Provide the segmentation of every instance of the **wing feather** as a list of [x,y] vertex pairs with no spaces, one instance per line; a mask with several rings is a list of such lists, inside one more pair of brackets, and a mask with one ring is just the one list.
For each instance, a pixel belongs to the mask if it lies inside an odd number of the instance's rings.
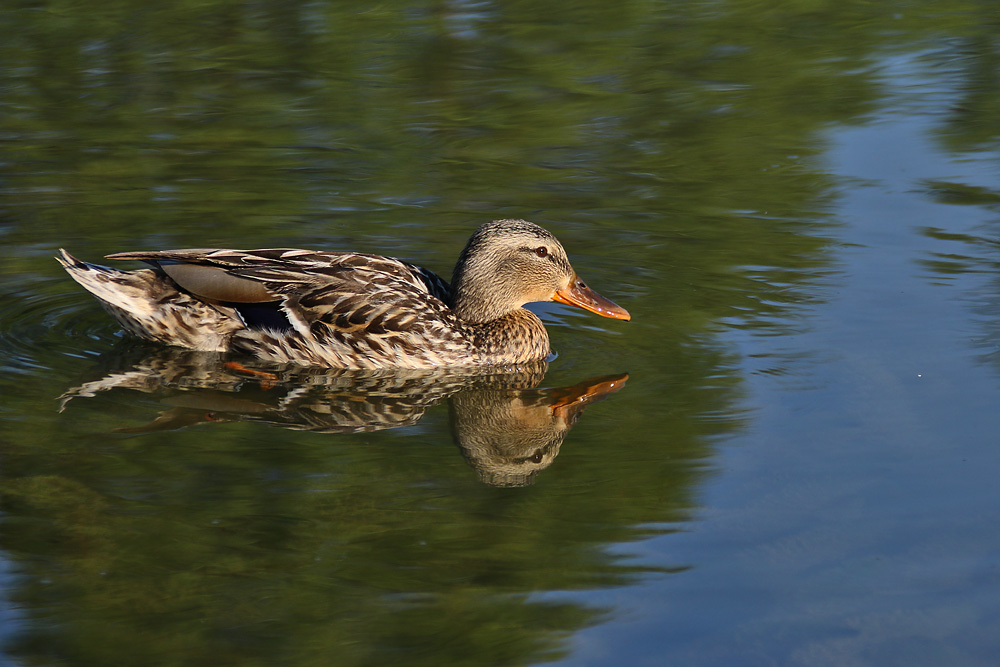
[[442,353],[473,353],[472,340],[448,305],[452,294],[448,283],[429,270],[393,258],[361,253],[334,253],[288,248],[250,250],[208,249],[118,253],[108,258],[145,261],[176,279],[180,286],[193,294],[225,302],[260,304],[268,296],[292,326],[280,335],[264,326],[238,332],[233,339],[234,345],[280,361],[311,361],[320,365],[366,368],[390,364],[413,368],[439,365]]

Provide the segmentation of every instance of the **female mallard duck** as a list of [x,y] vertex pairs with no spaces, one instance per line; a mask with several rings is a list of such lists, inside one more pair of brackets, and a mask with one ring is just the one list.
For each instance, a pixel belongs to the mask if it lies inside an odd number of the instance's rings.
[[558,240],[543,228],[522,220],[499,220],[480,225],[461,253],[454,272],[452,286],[430,271],[393,258],[359,253],[337,253],[292,249],[237,250],[207,249],[117,253],[107,258],[144,261],[154,268],[128,272],[83,262],[62,251],[59,261],[75,280],[94,295],[124,328],[143,338],[198,350],[237,351],[269,361],[341,368],[420,368],[524,363],[544,359],[550,352],[548,334],[539,318],[521,306],[528,302],[553,301],[574,305],[606,317],[630,320],[628,312],[587,287],[577,276]]

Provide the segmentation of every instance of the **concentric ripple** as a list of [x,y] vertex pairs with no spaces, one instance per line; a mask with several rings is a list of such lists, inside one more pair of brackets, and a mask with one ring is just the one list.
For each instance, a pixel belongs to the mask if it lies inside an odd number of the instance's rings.
[[68,357],[89,357],[108,349],[116,339],[118,327],[86,293],[74,289],[72,283],[62,284],[53,279],[29,279],[15,286],[9,283],[0,287],[0,369],[5,375],[31,373],[58,366],[61,359]]

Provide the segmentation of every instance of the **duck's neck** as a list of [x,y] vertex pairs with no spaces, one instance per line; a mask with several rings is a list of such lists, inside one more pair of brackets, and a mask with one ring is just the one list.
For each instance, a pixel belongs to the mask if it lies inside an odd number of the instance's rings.
[[451,299],[449,304],[456,315],[466,324],[480,325],[500,319],[513,312],[520,311],[525,299],[516,293],[516,282],[510,279],[513,269],[510,262],[505,262],[489,253],[479,252],[475,237],[472,238],[460,256],[453,273],[451,284]]
[[508,364],[542,360],[550,354],[549,339],[546,329],[538,317],[520,306],[524,301],[514,294],[509,280],[481,280],[482,275],[495,276],[509,272],[509,268],[495,262],[494,258],[474,253],[474,236],[460,257],[453,274],[450,306],[455,315],[460,319],[480,356],[480,364]]
[[469,279],[462,269],[457,268],[452,283],[452,292],[450,305],[454,313],[465,323],[473,325],[480,325],[496,320],[513,311],[520,310],[520,306],[513,306],[509,303],[510,299],[509,295],[497,292],[494,287]]
[[467,329],[480,356],[482,364],[513,364],[544,360],[550,353],[549,337],[543,324],[538,317],[526,309],[519,308],[514,311],[494,320],[479,324],[467,324]]

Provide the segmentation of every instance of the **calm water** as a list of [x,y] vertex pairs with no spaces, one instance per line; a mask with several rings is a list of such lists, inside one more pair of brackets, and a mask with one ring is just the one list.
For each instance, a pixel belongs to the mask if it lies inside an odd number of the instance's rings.
[[[30,665],[530,665],[995,665],[1000,658],[1000,446],[1000,235],[1000,9],[995,2],[857,3],[608,3],[570,10],[480,3],[382,3],[355,13],[335,4],[190,2],[167,10],[127,1],[106,5],[13,3],[0,20],[0,645],[4,663]],[[633,314],[625,324],[553,304],[538,305],[559,356],[546,367],[494,378],[286,370],[272,383],[222,365],[225,360],[130,341],[51,258],[60,246],[89,261],[115,251],[204,246],[354,249],[400,256],[447,275],[473,227],[498,217],[525,217],[559,236],[582,277]]]

